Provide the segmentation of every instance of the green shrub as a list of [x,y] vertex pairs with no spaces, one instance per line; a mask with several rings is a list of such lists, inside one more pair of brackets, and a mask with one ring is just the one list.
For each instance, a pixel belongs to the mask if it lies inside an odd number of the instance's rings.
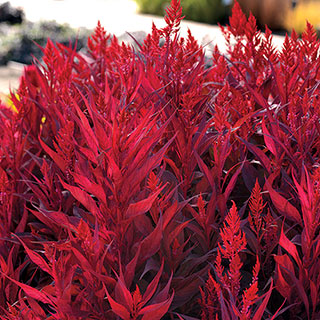
[[[183,15],[185,15],[186,19],[191,20],[208,23],[215,23],[223,21],[228,16],[229,7],[224,4],[222,0],[182,0],[181,2],[183,10]],[[146,13],[159,15],[163,15],[165,12],[165,8],[171,3],[167,0],[136,0],[137,3],[141,12]]]

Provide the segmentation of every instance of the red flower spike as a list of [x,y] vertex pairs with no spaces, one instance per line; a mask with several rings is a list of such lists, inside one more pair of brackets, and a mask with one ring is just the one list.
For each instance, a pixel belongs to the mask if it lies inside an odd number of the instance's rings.
[[171,5],[167,8],[166,9],[166,16],[164,17],[166,24],[167,22],[167,27],[164,29],[166,34],[170,34],[171,32],[176,33],[179,31],[179,28],[181,20],[183,20],[182,12],[182,8],[180,2],[180,0],[171,0]]
[[220,232],[220,235],[222,239],[223,247],[221,248],[221,252],[224,258],[232,258],[240,252],[245,249],[246,245],[246,239],[243,233],[240,228],[240,220],[238,214],[237,208],[234,202],[224,222],[223,227]]
[[246,19],[245,15],[242,11],[238,1],[235,1],[232,10],[232,14],[229,19],[229,24],[228,28],[232,33],[235,36],[241,36],[245,34],[246,30],[247,19]]
[[261,189],[257,178],[255,184],[255,185],[253,189],[252,188],[251,196],[249,202],[250,213],[248,217],[249,222],[252,229],[256,233],[257,237],[259,237],[261,229],[263,226],[262,211],[266,204],[263,204],[263,199],[261,193]]

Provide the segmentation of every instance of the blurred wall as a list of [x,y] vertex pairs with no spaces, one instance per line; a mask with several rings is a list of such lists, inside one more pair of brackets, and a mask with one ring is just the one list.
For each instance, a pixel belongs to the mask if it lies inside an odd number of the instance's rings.
[[238,0],[238,1],[242,8],[247,15],[251,11],[258,21],[261,26],[267,24],[269,28],[274,29],[283,29],[285,26],[285,21],[287,13],[292,7],[294,2],[291,0]]

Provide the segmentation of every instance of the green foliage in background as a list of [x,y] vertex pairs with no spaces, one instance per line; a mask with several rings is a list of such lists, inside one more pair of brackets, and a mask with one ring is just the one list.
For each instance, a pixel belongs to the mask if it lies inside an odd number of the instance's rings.
[[[186,19],[191,20],[213,24],[219,22],[223,22],[226,18],[228,14],[229,10],[228,6],[224,5],[222,0],[181,0],[183,11],[183,15],[185,15]],[[165,13],[165,9],[171,2],[167,0],[135,0],[137,3],[141,12],[146,13],[158,15],[162,15]]]

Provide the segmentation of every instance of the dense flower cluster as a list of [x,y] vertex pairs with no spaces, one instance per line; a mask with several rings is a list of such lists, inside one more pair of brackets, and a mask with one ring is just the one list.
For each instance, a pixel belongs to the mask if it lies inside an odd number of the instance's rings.
[[319,92],[320,76],[319,41],[312,26],[308,24],[301,40],[293,33],[285,38],[282,50],[273,48],[271,32],[267,29],[265,35],[258,31],[254,17],[246,18],[236,2],[229,26],[222,29],[228,45],[228,53],[224,56],[216,48],[212,55],[212,65],[209,69],[205,63],[204,48],[198,45],[190,31],[186,39],[179,37],[182,9],[178,0],[172,0],[165,19],[167,25],[162,30],[153,25],[151,34],[137,48],[118,42],[116,37],[108,35],[99,23],[88,42],[88,55],[77,53],[75,49],[61,45],[54,46],[50,39],[43,51],[43,64],[38,63],[26,69],[19,88],[10,98],[16,110],[0,107],[0,319],[56,319],[63,320],[96,319],[152,320],[163,319],[233,319],[320,319],[320,210],[320,159],[320,99]]

